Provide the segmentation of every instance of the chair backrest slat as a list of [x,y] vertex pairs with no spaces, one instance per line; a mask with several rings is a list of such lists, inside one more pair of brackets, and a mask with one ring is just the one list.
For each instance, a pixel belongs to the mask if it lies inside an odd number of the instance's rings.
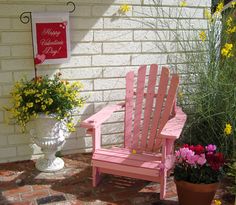
[[125,107],[125,127],[124,131],[125,135],[124,144],[125,147],[130,147],[131,145],[132,129],[132,125],[133,103],[133,99],[134,91],[133,93],[134,87],[134,72],[132,71],[128,73],[127,72],[126,79],[126,97],[125,102],[126,100]]
[[163,106],[163,102],[165,97],[169,79],[169,69],[163,67],[161,73],[160,81],[157,95],[155,109],[152,121],[150,134],[148,142],[147,151],[152,151],[155,141],[156,133],[158,126],[159,119],[161,115],[161,111]]
[[144,116],[142,132],[141,140],[141,144],[140,146],[141,150],[145,150],[146,148],[148,137],[148,133],[150,125],[152,111],[154,98],[155,92],[156,81],[157,75],[158,66],[156,64],[152,64],[150,68],[150,72],[149,75],[147,92],[146,96],[146,100],[144,110]]
[[163,112],[162,116],[159,123],[159,128],[156,136],[157,136],[154,148],[154,150],[160,149],[159,148],[161,144],[161,139],[157,137],[160,135],[160,134],[163,128],[170,117],[172,112],[176,97],[176,94],[179,82],[179,76],[176,74],[175,73],[172,77],[170,85],[168,92],[167,98],[165,104],[165,108]]
[[141,127],[140,124],[141,126],[142,107],[144,95],[145,80],[146,74],[146,65],[142,66],[141,66],[138,71],[137,84],[137,88],[136,93],[137,91],[135,106],[134,120],[133,131],[133,135],[132,148],[138,148],[139,138],[140,131]]

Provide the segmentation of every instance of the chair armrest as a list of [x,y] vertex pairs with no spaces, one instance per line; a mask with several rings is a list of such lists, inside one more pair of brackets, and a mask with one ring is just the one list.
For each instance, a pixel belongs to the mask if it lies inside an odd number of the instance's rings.
[[182,110],[180,107],[176,107],[176,113],[174,117],[167,121],[167,122],[160,134],[162,138],[177,139],[178,139],[182,131],[186,121],[187,117],[187,116]]
[[111,116],[113,112],[120,110],[125,107],[125,102],[114,105],[109,105],[103,108],[95,114],[91,116],[85,120],[80,123],[80,126],[86,128],[94,128],[100,125],[104,122]]

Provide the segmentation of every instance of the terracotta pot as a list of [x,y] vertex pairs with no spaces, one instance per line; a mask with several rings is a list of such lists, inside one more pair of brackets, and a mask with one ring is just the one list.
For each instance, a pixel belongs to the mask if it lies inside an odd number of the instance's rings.
[[175,180],[179,202],[180,205],[211,205],[211,203],[213,199],[219,184],[220,183],[204,184],[197,184],[191,183],[184,181],[179,181]]

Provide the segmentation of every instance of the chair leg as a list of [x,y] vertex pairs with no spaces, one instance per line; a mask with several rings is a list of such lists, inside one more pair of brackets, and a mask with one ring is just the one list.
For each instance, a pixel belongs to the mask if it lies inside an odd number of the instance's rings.
[[163,172],[161,176],[160,187],[160,199],[163,200],[165,199],[166,195],[166,191],[167,177],[167,170],[165,169],[161,172]]
[[93,175],[92,173],[93,177],[93,187],[96,187],[99,183],[101,180],[101,173],[100,173],[98,168],[97,167],[93,167]]

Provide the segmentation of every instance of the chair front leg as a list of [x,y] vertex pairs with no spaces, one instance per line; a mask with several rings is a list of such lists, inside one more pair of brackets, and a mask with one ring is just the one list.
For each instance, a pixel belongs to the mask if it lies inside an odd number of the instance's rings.
[[[93,153],[94,153],[96,149],[100,149],[101,147],[101,126],[97,126],[92,129],[92,133],[93,147]],[[93,187],[96,187],[99,183],[101,180],[101,174],[98,167],[95,167],[92,163],[92,173]]]
[[101,127],[99,124],[99,126],[92,128],[92,134],[91,132],[92,136],[93,147],[93,151],[94,153],[96,149],[100,149],[101,147]]

